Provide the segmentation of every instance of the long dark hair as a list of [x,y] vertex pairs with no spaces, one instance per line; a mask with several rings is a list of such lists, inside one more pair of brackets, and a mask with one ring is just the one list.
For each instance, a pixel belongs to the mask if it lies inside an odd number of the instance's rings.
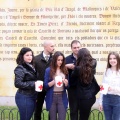
[[84,48],[83,48],[79,50],[77,56],[77,60],[76,65],[79,66],[80,71],[79,76],[80,76],[80,80],[83,80],[81,81],[87,84],[91,82],[91,78],[93,75],[93,67],[92,69],[93,64],[93,60],[91,55],[88,49]]
[[24,63],[25,63],[24,58],[23,59],[24,54],[25,54],[30,51],[32,52],[32,56],[33,58],[30,64],[34,65],[33,64],[34,55],[33,52],[30,48],[26,47],[23,47],[20,51],[17,57],[16,62],[16,63],[20,65]]
[[63,54],[64,53],[62,53],[58,51],[56,51],[53,56],[52,59],[50,67],[51,68],[50,73],[50,77],[53,78],[53,77],[56,73],[57,67],[57,60],[59,56],[62,56],[63,58],[63,62],[61,66],[60,67],[62,73],[66,75],[68,74],[67,68],[65,66],[65,58]]
[[107,63],[107,68],[105,69],[111,68],[111,66],[109,62],[110,56],[111,55],[115,55],[117,62],[116,71],[119,71],[120,67],[120,58],[118,53],[116,52],[111,52],[108,54]]

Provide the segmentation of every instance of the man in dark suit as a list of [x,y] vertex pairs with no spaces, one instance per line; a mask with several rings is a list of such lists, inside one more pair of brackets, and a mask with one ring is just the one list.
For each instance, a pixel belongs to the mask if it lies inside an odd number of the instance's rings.
[[[54,51],[54,44],[53,42],[48,40],[49,41],[45,41],[43,44],[44,49],[39,55],[35,56],[35,69],[37,70],[38,74],[38,79],[43,81],[44,83],[44,78],[45,70],[48,66],[49,67],[51,61],[52,55]],[[36,107],[34,116],[34,120],[41,120],[41,114],[44,101],[46,93],[46,90],[45,92],[44,87],[42,92],[38,92],[37,100],[36,103]]]

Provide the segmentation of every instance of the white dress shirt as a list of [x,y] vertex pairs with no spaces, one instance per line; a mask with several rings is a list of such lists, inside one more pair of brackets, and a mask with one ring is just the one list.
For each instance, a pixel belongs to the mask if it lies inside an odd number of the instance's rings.
[[46,61],[46,56],[50,57],[50,55],[46,55],[43,51],[43,56],[45,59]]

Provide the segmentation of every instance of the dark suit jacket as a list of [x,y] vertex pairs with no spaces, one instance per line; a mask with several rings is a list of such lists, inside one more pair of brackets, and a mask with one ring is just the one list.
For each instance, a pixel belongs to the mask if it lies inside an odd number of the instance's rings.
[[52,60],[52,55],[50,55],[50,57],[48,61],[47,62],[43,56],[43,51],[42,53],[36,56],[35,57],[35,69],[36,69],[38,73],[37,77],[38,75],[38,80],[40,80],[44,81],[44,77],[46,68],[50,66],[51,58]]

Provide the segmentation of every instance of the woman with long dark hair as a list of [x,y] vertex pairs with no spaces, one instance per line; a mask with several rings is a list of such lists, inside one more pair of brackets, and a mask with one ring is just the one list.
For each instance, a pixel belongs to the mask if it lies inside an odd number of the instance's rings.
[[101,93],[99,102],[100,104],[99,109],[104,111],[105,117],[106,120],[120,120],[120,58],[118,53],[116,52],[110,52],[108,55],[107,63],[107,67],[105,72],[104,73],[102,84],[103,83],[108,85],[108,89],[107,94],[102,94]]
[[[65,120],[66,116],[66,112],[68,104],[67,94],[66,93],[66,89],[68,86],[68,82],[67,78],[68,74],[67,68],[65,66],[65,58],[63,54],[61,52],[57,51],[53,56],[50,67],[46,69],[45,73],[45,77],[44,86],[47,91],[46,98],[45,97],[46,103],[46,107],[49,112],[50,116],[50,120],[56,120],[57,118],[57,112],[58,114],[58,119],[61,120]],[[58,82],[57,80],[56,78],[58,78]]]
[[[73,72],[71,78],[72,76],[72,82],[76,82],[76,84],[77,90],[76,90],[78,98],[79,110],[80,115],[79,116],[80,118],[78,119],[83,120],[88,120],[92,105],[95,103],[96,99],[95,95],[92,95],[89,91],[91,90],[89,89],[88,88],[90,88],[91,84],[95,79],[94,75],[96,71],[96,60],[92,58],[92,57],[88,49],[84,48],[81,48],[78,53],[77,57],[76,66]],[[82,87],[84,91],[85,89],[86,91],[86,92],[81,92],[81,91]],[[88,92],[87,90],[88,89]]]
[[29,48],[25,47],[21,49],[17,57],[16,61],[18,65],[17,66],[14,71],[15,77],[15,83],[14,83],[16,88],[18,88],[18,89],[15,96],[15,100],[20,113],[20,120],[30,120],[33,114],[35,108],[37,93],[35,90],[35,83],[37,79],[37,77],[35,69],[33,63],[34,58],[33,51]]

